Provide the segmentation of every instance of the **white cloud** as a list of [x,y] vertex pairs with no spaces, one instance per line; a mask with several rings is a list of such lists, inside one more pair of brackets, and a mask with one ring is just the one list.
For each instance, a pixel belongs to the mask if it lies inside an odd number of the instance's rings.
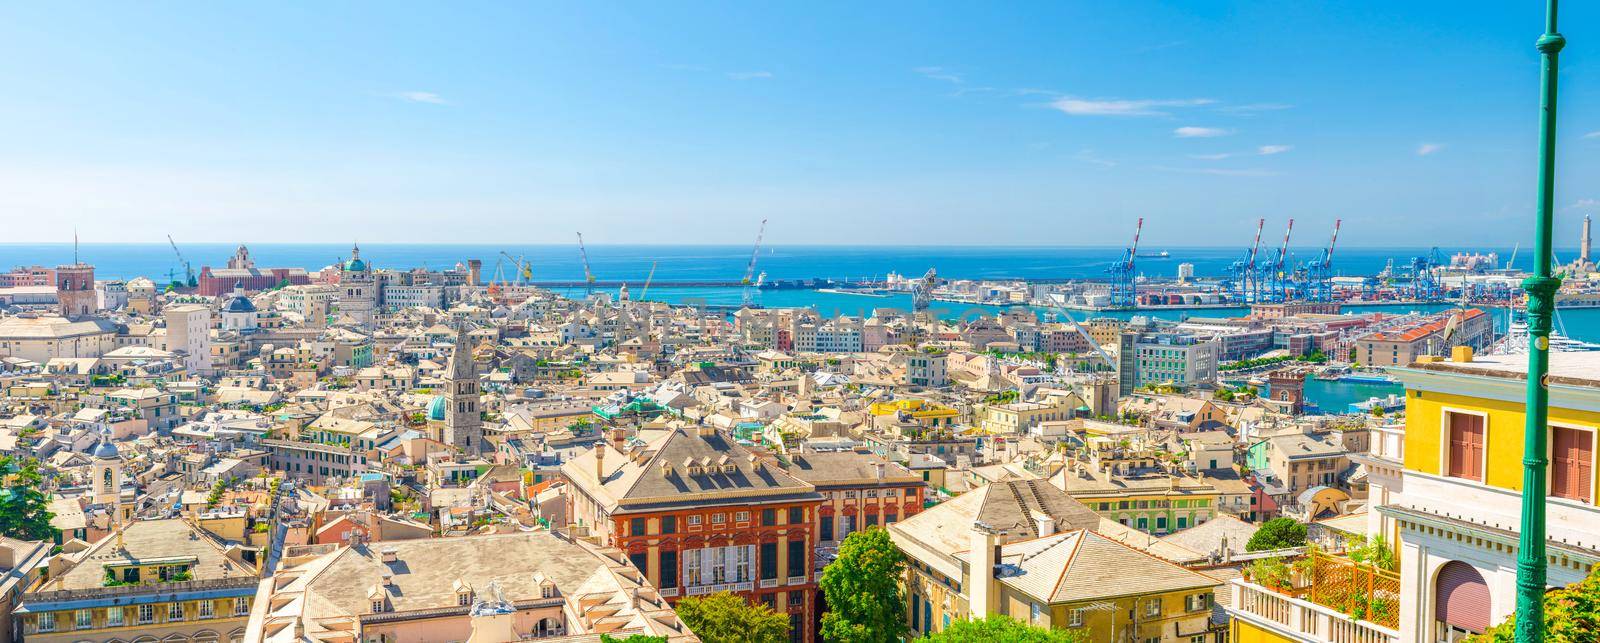
[[1184,168],[1161,166],[1153,166],[1152,169],[1170,172],[1238,177],[1265,177],[1282,175],[1282,173],[1274,170],[1258,169],[1199,168]]
[[1187,156],[1190,158],[1200,160],[1221,160],[1233,157],[1236,154],[1230,153],[1216,153],[1214,154],[1191,154]]
[[1087,99],[1064,97],[1051,102],[1051,107],[1069,115],[1082,116],[1166,116],[1171,115],[1162,108],[1191,107],[1212,104],[1214,100],[1208,99],[1151,100],[1147,99],[1134,100],[1118,99]]
[[1582,138],[1589,139],[1596,138],[1600,138],[1600,131],[1593,131],[1595,132],[1590,132],[1582,136]]
[[1592,209],[1600,207],[1600,200],[1589,198],[1581,198],[1565,208],[1566,209]]
[[446,105],[451,103],[437,93],[426,91],[403,91],[392,94],[393,97],[407,102],[422,103],[441,105]]
[[936,80],[958,84],[964,82],[964,78],[961,75],[938,66],[915,67],[914,72],[932,80]]
[[769,71],[748,71],[746,72],[728,72],[727,77],[734,80],[769,79],[774,75]]
[[1445,145],[1441,144],[1431,143],[1422,143],[1417,147],[1416,154],[1419,156],[1425,156],[1433,154],[1443,149]]
[[1287,145],[1263,145],[1258,148],[1257,152],[1261,155],[1273,155],[1287,152],[1293,149],[1293,146]]
[[1224,136],[1233,133],[1229,130],[1217,128],[1190,126],[1184,126],[1174,130],[1174,136],[1180,138],[1208,138]]

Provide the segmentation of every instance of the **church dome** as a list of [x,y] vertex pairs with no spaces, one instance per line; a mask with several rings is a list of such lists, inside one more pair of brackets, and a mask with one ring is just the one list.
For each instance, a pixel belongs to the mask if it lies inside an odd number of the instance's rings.
[[365,272],[367,269],[367,265],[365,261],[359,258],[353,258],[345,263],[342,269],[346,272]]
[[447,403],[445,396],[439,395],[433,398],[427,409],[427,419],[431,421],[443,421],[445,418]]
[[229,313],[253,313],[258,311],[249,298],[243,294],[242,288],[242,284],[236,284],[234,294],[229,297],[222,308],[222,312]]
[[93,450],[93,456],[98,459],[115,459],[119,458],[119,452],[116,446],[108,440],[103,439]]

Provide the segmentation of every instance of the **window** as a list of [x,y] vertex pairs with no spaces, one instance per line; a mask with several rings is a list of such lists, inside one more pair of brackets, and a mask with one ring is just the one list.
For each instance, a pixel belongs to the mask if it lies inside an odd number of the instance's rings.
[[647,523],[647,519],[643,518],[632,518],[630,532],[634,536],[640,536],[647,535],[648,528]]
[[1206,593],[1185,596],[1185,611],[1192,612],[1206,610],[1211,607],[1212,594]]
[[661,517],[661,533],[666,534],[672,534],[676,533],[676,516],[669,515]]
[[798,607],[804,605],[804,593],[797,591],[792,591],[787,593],[787,603],[789,607]]
[[1464,413],[1446,412],[1448,435],[1446,459],[1446,474],[1449,476],[1483,482],[1483,463],[1485,439],[1484,417]]
[[824,516],[820,523],[820,532],[819,539],[822,541],[834,541],[834,518],[831,516]]
[[788,511],[788,524],[799,524],[805,522],[804,513],[804,509],[800,507],[791,507]]
[[249,613],[250,603],[248,599],[244,598],[238,598],[234,600],[234,614],[238,616],[246,615]]
[[119,627],[124,625],[124,612],[122,607],[113,607],[106,610],[106,627]]
[[761,513],[761,522],[762,526],[772,526],[776,525],[776,509],[764,509]]
[[726,514],[720,513],[715,513],[711,515],[711,522],[714,524],[721,524],[725,523],[726,519]]
[[1067,614],[1069,627],[1080,627],[1084,625],[1084,609],[1078,608],[1069,609]]
[[1147,617],[1156,617],[1160,615],[1161,611],[1161,600],[1158,598],[1154,598],[1146,601],[1144,607],[1144,615]]
[[1029,622],[1037,625],[1041,621],[1042,607],[1039,603],[1030,603],[1030,620]]
[[167,621],[181,621],[184,617],[184,611],[181,603],[174,602],[168,604],[168,612]]
[[458,598],[457,602],[458,606],[471,606],[471,594],[468,592],[462,592],[458,594]]
[[149,624],[154,622],[154,606],[151,604],[144,604],[139,606],[138,622],[141,624]]
[[198,606],[198,617],[202,619],[212,618],[214,615],[214,601],[209,599],[205,600],[199,601]]
[[864,497],[869,498],[876,498],[878,494],[877,495],[877,490],[873,489],[869,489],[864,492]]
[[805,567],[805,545],[803,541],[793,540],[788,543],[788,572],[791,577],[798,577],[807,575]]
[[701,525],[702,521],[702,517],[699,515],[691,515],[687,517],[687,524],[690,526],[697,526]]
[[372,613],[382,613],[384,610],[384,601],[380,599],[381,600],[373,600],[371,603],[371,607]]
[[701,585],[700,567],[699,565],[700,559],[700,555],[703,550],[690,550],[686,552],[686,559],[684,565],[684,572],[687,585],[691,587]]
[[777,563],[778,555],[776,542],[770,543],[761,543],[760,548],[759,561],[761,573],[761,579],[766,580],[777,579]]
[[1591,431],[1565,427],[1551,427],[1550,495],[1587,503],[1593,500],[1593,435]]
[[775,594],[768,593],[770,594],[764,594],[759,597],[760,602],[765,606],[776,611],[777,608]]
[[750,518],[749,512],[745,511],[740,511],[735,514],[735,521],[743,523],[745,522],[749,522]]
[[75,614],[75,629],[82,630],[92,628],[92,610],[84,609],[78,609]]
[[37,631],[41,632],[52,632],[56,629],[55,612],[40,612],[38,619]]
[[660,570],[659,568],[660,581],[659,586],[664,589],[669,588],[674,588],[678,586],[678,571],[677,552],[673,551],[663,551],[659,553],[659,558]]

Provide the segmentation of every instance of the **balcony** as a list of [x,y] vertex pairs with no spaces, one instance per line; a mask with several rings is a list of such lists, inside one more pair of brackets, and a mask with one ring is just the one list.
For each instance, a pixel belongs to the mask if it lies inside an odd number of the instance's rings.
[[1399,631],[1366,621],[1354,619],[1345,613],[1330,607],[1284,594],[1240,579],[1235,579],[1231,581],[1234,601],[1228,612],[1238,619],[1294,640],[1314,640],[1335,643],[1400,643]]
[[792,576],[788,578],[788,585],[801,585],[807,583],[807,576],[803,575],[799,576]]

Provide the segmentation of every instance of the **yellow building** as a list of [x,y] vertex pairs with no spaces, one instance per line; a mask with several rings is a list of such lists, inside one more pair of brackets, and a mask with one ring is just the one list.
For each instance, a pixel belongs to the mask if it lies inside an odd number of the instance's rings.
[[[1298,632],[1358,628],[1370,642],[1453,642],[1506,620],[1514,611],[1525,413],[1526,355],[1473,356],[1471,349],[1459,348],[1449,362],[1431,358],[1391,371],[1407,386],[1406,424],[1374,429],[1370,452],[1355,457],[1369,472],[1369,533],[1382,534],[1399,548],[1398,614],[1392,629],[1327,613],[1326,607],[1253,586],[1234,590],[1235,641],[1303,641]],[[1600,560],[1600,508],[1596,508],[1595,437],[1600,428],[1600,353],[1553,353],[1551,357],[1549,419],[1548,584],[1559,587],[1578,581]]]
[[125,640],[200,641],[242,641],[260,576],[252,559],[258,552],[222,541],[181,519],[136,521],[90,546],[72,543],[51,562],[48,574],[22,594],[15,612],[27,641],[50,643]]
[[961,414],[959,410],[922,399],[909,398],[885,402],[873,403],[868,410],[869,415],[876,417],[907,418],[925,428],[934,428],[954,426]]
[[1082,631],[1089,641],[1156,641],[1170,643],[1209,640],[1214,633],[1209,621],[1214,590],[1221,582],[1130,547],[1098,532],[1103,520],[1065,494],[1039,480],[1010,480],[984,486],[889,527],[891,538],[910,559],[906,579],[909,622],[913,635],[942,631],[954,621],[1000,614],[1042,627]]
[[1083,399],[1075,394],[1051,395],[1042,401],[1022,401],[984,406],[979,413],[978,426],[987,432],[993,434],[1016,434],[1031,433],[1041,422],[1067,420],[1089,414],[1090,410]]

